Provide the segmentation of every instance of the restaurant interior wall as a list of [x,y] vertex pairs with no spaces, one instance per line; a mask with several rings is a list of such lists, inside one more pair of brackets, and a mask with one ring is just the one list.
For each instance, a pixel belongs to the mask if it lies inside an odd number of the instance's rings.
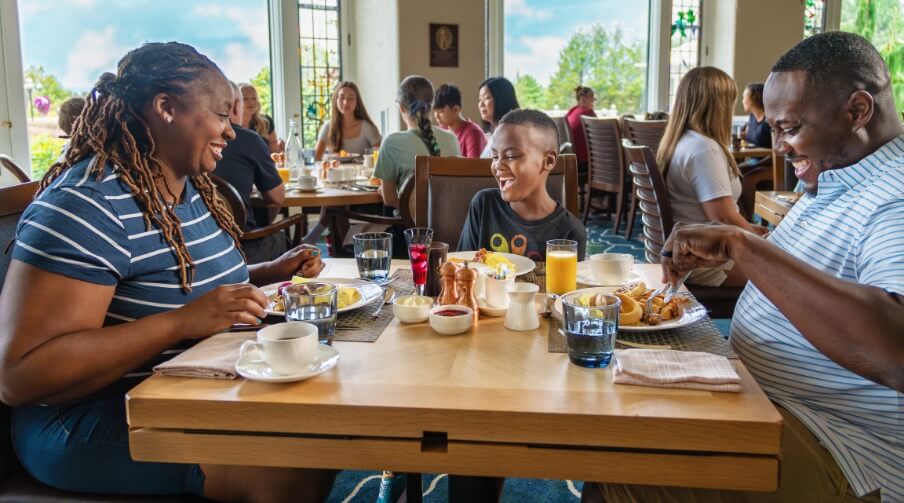
[[395,0],[356,0],[347,4],[350,8],[346,13],[353,19],[349,22],[350,40],[349,53],[354,53],[353,70],[349,73],[348,78],[355,81],[362,95],[362,99],[369,113],[384,135],[399,129],[399,116],[395,103],[399,72],[399,38],[398,5]]

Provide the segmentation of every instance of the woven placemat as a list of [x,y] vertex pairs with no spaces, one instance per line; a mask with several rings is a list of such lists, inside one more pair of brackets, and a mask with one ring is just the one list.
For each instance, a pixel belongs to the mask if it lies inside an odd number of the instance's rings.
[[545,262],[535,262],[535,268],[531,272],[516,278],[516,282],[522,282],[535,284],[539,286],[539,293],[545,293],[545,273],[546,275],[545,266]]
[[[634,333],[619,331],[616,341],[616,349],[629,348],[633,347],[620,342],[649,345],[665,345],[670,346],[672,350],[704,352],[718,355],[733,359],[738,358],[729,343],[707,317],[689,326],[652,332]],[[567,352],[566,338],[564,334],[562,320],[553,317],[549,317],[548,351],[554,353],[563,353]]]
[[[384,306],[379,316],[375,319],[373,314],[383,300],[379,300],[369,305],[349,312],[339,314],[337,324],[342,325],[354,325],[361,328],[353,329],[335,330],[334,341],[345,342],[375,342],[383,332],[388,324],[394,319],[393,310],[391,305]],[[395,274],[395,279],[387,285],[393,287],[397,296],[413,294],[415,290],[412,280],[412,274],[410,269],[399,269]]]

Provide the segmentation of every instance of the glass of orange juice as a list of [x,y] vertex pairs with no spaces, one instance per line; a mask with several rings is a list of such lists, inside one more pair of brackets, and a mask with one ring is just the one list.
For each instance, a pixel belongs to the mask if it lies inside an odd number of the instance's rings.
[[289,183],[290,179],[290,172],[289,168],[276,167],[279,175],[283,182],[284,183]]
[[575,290],[577,285],[576,276],[577,269],[578,245],[576,241],[561,239],[547,241],[546,258],[546,293],[561,295]]

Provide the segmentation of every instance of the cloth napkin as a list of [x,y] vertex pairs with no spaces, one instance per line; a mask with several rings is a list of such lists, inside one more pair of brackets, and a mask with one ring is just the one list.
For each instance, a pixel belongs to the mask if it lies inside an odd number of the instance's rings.
[[223,333],[212,336],[202,341],[171,359],[154,367],[154,372],[167,376],[192,377],[219,379],[236,379],[235,365],[239,355],[240,347],[246,340],[253,340],[256,336],[255,332],[250,332]]
[[615,351],[616,365],[614,371],[614,383],[671,388],[677,388],[731,392],[741,392],[740,378],[732,365],[727,358],[709,353],[668,350],[626,349]]

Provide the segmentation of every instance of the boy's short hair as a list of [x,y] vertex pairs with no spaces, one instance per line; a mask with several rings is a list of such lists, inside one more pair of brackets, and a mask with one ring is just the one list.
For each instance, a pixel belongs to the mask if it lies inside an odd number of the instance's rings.
[[546,135],[554,141],[553,147],[558,151],[559,142],[558,133],[558,129],[554,121],[547,115],[539,110],[527,109],[516,109],[508,112],[499,120],[498,127],[506,124],[527,126],[539,129]]
[[460,89],[453,84],[443,84],[435,91],[433,107],[436,109],[446,107],[462,106],[462,99]]
[[59,110],[58,124],[60,128],[65,134],[67,136],[71,136],[75,121],[81,113],[86,103],[85,99],[79,97],[75,97],[67,100],[62,103]]

